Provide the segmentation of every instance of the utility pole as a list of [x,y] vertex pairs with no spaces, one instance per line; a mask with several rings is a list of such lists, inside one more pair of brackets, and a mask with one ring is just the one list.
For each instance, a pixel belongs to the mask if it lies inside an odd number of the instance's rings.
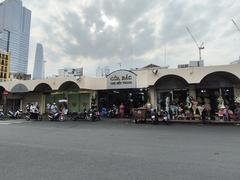
[[202,57],[201,52],[204,48],[205,50],[204,43],[203,41],[201,44],[202,45],[199,45],[195,38],[188,27],[186,27],[187,30],[191,37],[195,43],[199,51],[199,61],[202,61]]

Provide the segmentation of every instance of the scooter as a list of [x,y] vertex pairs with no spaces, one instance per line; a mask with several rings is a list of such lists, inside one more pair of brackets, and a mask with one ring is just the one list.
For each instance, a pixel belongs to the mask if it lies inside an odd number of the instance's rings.
[[34,120],[38,121],[36,120],[42,120],[40,117],[40,113],[38,109],[39,108],[33,107],[31,108],[27,106],[27,112],[25,117],[27,121]]
[[10,111],[8,111],[7,116],[12,119],[18,119],[22,118],[22,110],[17,110],[16,112]]
[[158,124],[159,123],[158,119],[158,115],[155,109],[153,110],[155,111],[151,112],[151,122],[154,124]]
[[4,112],[1,110],[0,113],[0,120],[3,120],[5,116]]
[[88,120],[92,121],[101,120],[100,117],[100,113],[94,108],[90,108],[92,109],[89,109],[88,113],[86,115],[85,119]]
[[48,115],[49,121],[60,121],[60,113],[58,112],[54,113],[52,113]]
[[40,113],[38,112],[27,112],[25,117],[27,121],[33,120],[37,121],[41,121],[42,119],[40,117]]
[[169,112],[165,110],[166,111],[162,111],[163,118],[163,122],[166,122],[164,123],[169,124]]

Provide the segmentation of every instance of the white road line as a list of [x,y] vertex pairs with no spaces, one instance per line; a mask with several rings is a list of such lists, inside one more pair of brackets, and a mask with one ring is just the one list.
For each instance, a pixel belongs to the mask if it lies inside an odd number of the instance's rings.
[[30,121],[0,121],[0,125],[4,125],[15,124],[22,124],[20,123],[32,122]]

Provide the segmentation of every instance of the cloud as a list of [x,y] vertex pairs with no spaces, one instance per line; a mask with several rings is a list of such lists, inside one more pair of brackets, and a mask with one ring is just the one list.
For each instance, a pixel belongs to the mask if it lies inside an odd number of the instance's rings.
[[187,31],[185,27],[188,26],[199,43],[204,41],[206,48],[203,53],[203,57],[207,65],[228,63],[239,57],[240,38],[240,34],[232,24],[231,19],[235,18],[240,25],[239,7],[240,3],[236,0],[227,1],[223,0],[216,1],[204,0],[189,1],[191,0],[154,0],[150,1],[142,0],[118,0],[114,1],[110,0],[83,0],[79,1],[71,0],[47,0],[43,2],[35,0],[23,0],[24,5],[32,10],[32,22],[30,56],[30,69],[32,67],[36,42],[42,42],[45,49],[45,59],[48,61],[46,70],[48,74],[55,73],[57,68],[84,66],[86,74],[91,75],[95,75],[95,70],[99,65],[103,66],[108,65],[113,69],[118,67],[118,63],[121,62],[124,68],[140,67],[149,63],[153,63],[164,64],[164,49],[167,48],[167,63],[173,67],[180,63],[186,63],[190,60],[198,60],[198,50]]

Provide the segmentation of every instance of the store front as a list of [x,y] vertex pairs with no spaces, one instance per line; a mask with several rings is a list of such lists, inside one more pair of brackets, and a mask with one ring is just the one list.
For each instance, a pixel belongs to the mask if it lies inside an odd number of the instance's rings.
[[23,99],[23,107],[25,108],[29,103],[34,104],[36,104],[37,103],[40,109],[41,114],[42,113],[45,113],[46,107],[45,101],[45,97],[50,94],[51,94],[52,90],[51,86],[49,84],[45,83],[41,83],[37,85],[34,87],[33,91],[26,93]]
[[228,105],[231,110],[234,110],[235,108],[234,102],[235,100],[234,88],[240,84],[240,82],[239,78],[232,74],[227,72],[215,72],[206,76],[202,79],[200,83],[197,87],[197,98],[199,102],[203,104],[208,103],[210,104],[211,108],[211,114],[214,116],[215,113],[218,112],[219,108],[219,103],[218,101],[219,97],[222,97],[225,105]]
[[130,114],[130,109],[144,106],[147,102],[148,96],[148,89],[146,88],[137,88],[137,75],[134,73],[130,71],[126,70],[121,70],[111,73],[107,78],[107,90],[102,90],[98,92],[98,100],[99,108],[102,109],[103,107],[109,109],[114,105],[118,108],[122,102],[125,107],[125,114],[128,115]]
[[85,108],[88,109],[90,108],[91,101],[92,97],[94,94],[94,92],[86,90],[80,90],[80,88],[77,83],[70,81],[68,81],[64,83],[58,88],[58,91],[53,92],[46,94],[45,95],[45,106],[49,103],[58,103],[60,99],[61,100],[64,99],[68,100],[67,106],[68,105],[69,112],[82,112]]
[[171,104],[173,103],[177,105],[181,104],[181,103],[185,104],[188,93],[189,86],[187,81],[181,77],[180,76],[172,75],[166,75],[168,76],[161,77],[155,84],[156,93],[157,101],[157,106],[158,110],[164,110],[166,107],[166,99],[169,98]]
[[6,112],[12,110],[10,111],[14,111],[14,112],[20,109],[20,110],[24,110],[23,102],[25,94],[29,92],[28,88],[23,84],[16,84],[11,90],[5,98],[6,104],[6,108],[5,110]]

